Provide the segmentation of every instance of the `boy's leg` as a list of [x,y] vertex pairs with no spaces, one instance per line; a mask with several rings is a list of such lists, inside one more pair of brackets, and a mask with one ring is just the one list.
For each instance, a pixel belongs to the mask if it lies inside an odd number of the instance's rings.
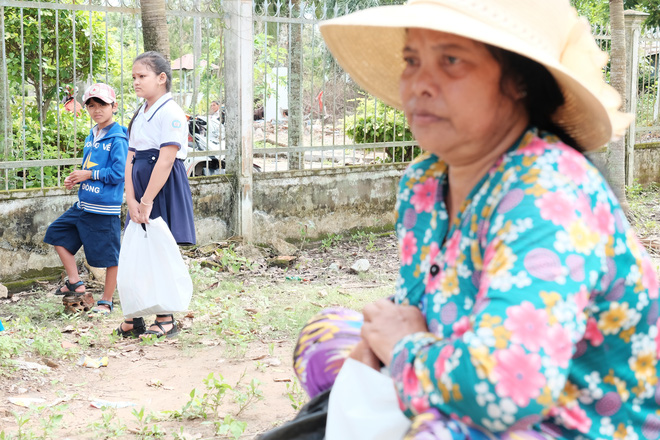
[[[58,254],[62,262],[68,277],[69,283],[74,284],[81,280],[79,274],[77,266],[74,255],[62,246],[57,246],[57,244],[54,248]],[[75,292],[81,293],[85,293],[85,286],[83,285],[75,289]],[[65,284],[61,289],[62,292],[68,292],[68,289]]]
[[[111,266],[106,269],[106,273],[105,280],[104,291],[101,300],[105,301],[112,302],[113,295],[117,284],[117,280],[118,266]],[[101,304],[96,306],[96,308],[102,308],[111,311],[109,306]]]

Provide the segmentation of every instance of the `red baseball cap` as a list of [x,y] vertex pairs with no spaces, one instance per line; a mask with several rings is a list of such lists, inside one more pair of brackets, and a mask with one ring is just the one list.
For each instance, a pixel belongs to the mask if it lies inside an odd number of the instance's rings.
[[83,96],[83,101],[86,105],[90,98],[97,98],[108,104],[112,104],[116,102],[116,96],[115,92],[112,87],[106,84],[102,83],[96,83],[89,87],[85,92]]

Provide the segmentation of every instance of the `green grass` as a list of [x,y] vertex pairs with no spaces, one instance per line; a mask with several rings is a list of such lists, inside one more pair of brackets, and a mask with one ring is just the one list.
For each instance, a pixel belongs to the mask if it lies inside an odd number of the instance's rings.
[[[348,288],[325,282],[329,278],[320,267],[316,282],[286,280],[282,275],[277,282],[267,277],[249,276],[257,267],[228,248],[218,255],[222,265],[209,267],[193,261],[190,270],[194,285],[194,295],[189,309],[194,318],[190,327],[181,332],[175,347],[192,360],[198,351],[207,348],[209,341],[220,342],[218,356],[231,359],[242,359],[252,343],[268,349],[271,357],[277,341],[295,341],[299,331],[310,318],[324,308],[342,306],[360,311],[365,304],[390,295],[393,287],[389,281],[377,288]],[[65,313],[59,297],[46,296],[44,290],[21,295],[19,301],[2,303],[0,312],[6,331],[0,333],[0,380],[10,382],[20,373],[17,360],[28,360],[43,363],[50,360],[66,368],[76,362],[81,355],[98,356],[112,350],[121,351],[122,340],[108,332],[108,322]],[[184,439],[183,432],[195,423],[207,423],[213,429],[217,438],[240,438],[247,429],[245,421],[241,419],[245,410],[263,397],[259,380],[249,375],[259,373],[258,366],[236,383],[228,384],[219,376],[210,375],[204,382],[204,387],[190,390],[190,400],[181,407],[165,413],[152,413],[144,409],[136,409],[124,420],[112,409],[101,410],[96,417],[86,422],[84,438],[165,438]],[[0,429],[0,440],[25,440],[55,438],[64,427],[60,425],[65,407],[16,408],[13,423]],[[29,371],[31,375],[43,377],[57,394],[75,387],[74,396],[80,396],[89,392],[90,383],[66,384],[49,376],[48,372]],[[299,409],[307,399],[295,379],[285,393],[293,408]],[[363,248],[373,246],[374,233],[356,233],[350,238]],[[375,285],[372,281],[381,281],[378,274],[369,272],[354,277],[353,284]],[[342,237],[335,234],[326,238],[327,251],[339,245]],[[108,319],[114,323],[121,322],[122,314],[116,297],[117,307]],[[224,396],[234,409],[232,412],[218,411],[219,403]],[[140,350],[149,350],[156,340],[140,342]],[[286,275],[298,273],[294,267]],[[76,438],[76,433],[66,433]]]

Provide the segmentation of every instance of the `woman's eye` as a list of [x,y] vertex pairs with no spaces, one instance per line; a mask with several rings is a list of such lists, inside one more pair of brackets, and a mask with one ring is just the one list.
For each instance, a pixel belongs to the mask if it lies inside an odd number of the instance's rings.
[[406,65],[410,66],[414,66],[416,64],[416,60],[412,57],[404,57],[403,59]]
[[445,64],[451,65],[455,65],[456,64],[460,61],[457,57],[449,56],[445,56],[444,59]]

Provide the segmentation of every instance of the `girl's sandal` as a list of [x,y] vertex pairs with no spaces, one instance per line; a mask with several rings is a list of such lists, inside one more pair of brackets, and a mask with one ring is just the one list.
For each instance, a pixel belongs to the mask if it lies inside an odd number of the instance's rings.
[[129,325],[133,325],[133,328],[129,330],[123,330],[121,325],[112,332],[117,335],[123,338],[134,338],[138,337],[145,332],[145,324],[143,318],[134,318],[123,322]]
[[78,292],[75,290],[81,287],[85,287],[84,282],[81,280],[75,283],[71,283],[66,279],[65,284],[67,291],[63,291],[61,286],[56,290],[55,295],[74,296],[81,296],[85,294],[86,290],[81,291],[83,292]]
[[[161,321],[155,320],[153,324],[149,327],[157,326],[160,330],[152,330],[150,329],[143,332],[143,336],[154,335],[158,338],[164,337],[169,338],[177,336],[179,332],[176,324],[177,324],[172,315],[156,315],[161,318],[168,317],[171,319],[168,321]],[[166,331],[163,325],[170,325],[171,323],[172,327],[170,330]]]

